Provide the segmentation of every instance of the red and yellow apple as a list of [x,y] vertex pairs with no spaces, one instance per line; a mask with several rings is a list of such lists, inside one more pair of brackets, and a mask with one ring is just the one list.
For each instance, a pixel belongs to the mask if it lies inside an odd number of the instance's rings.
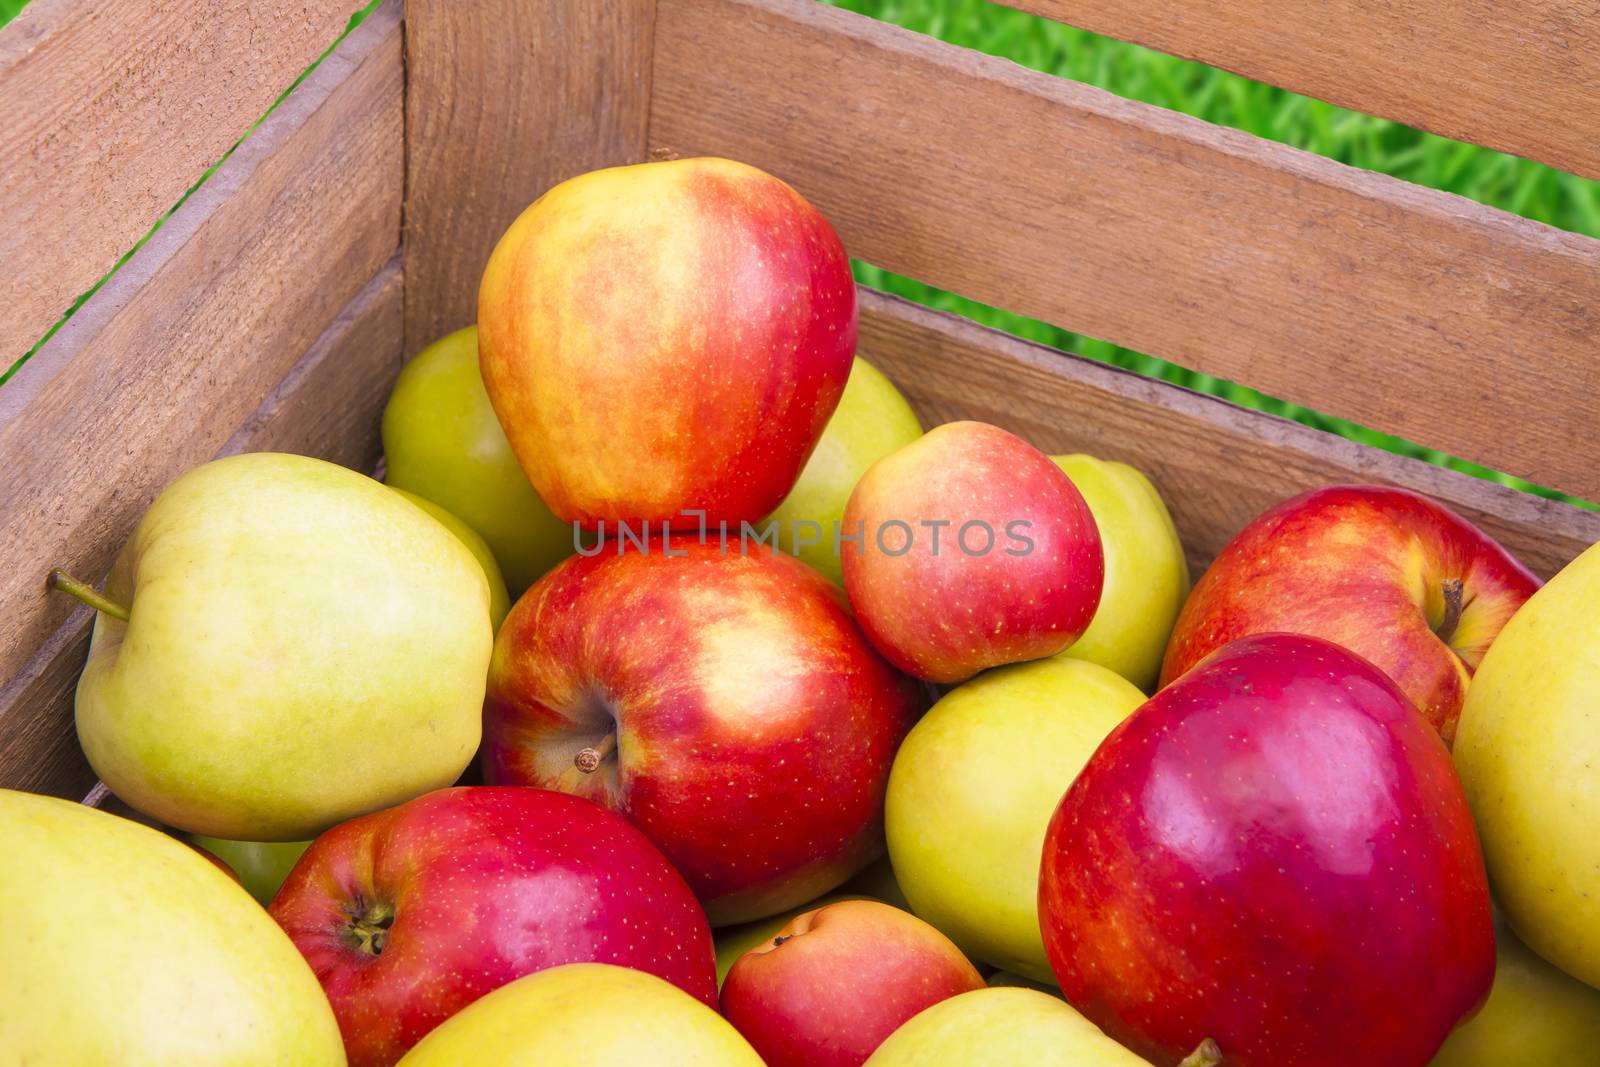
[[875,653],[852,620],[837,587],[799,561],[755,544],[679,535],[638,546],[621,541],[564,562],[533,586],[514,607],[496,641],[485,708],[484,767],[490,782],[544,786],[587,796],[627,815],[661,848],[699,895],[714,926],[754,920],[814,899],[843,882],[883,852],[882,803],[892,757],[920,707],[920,688]]
[[1195,586],[1178,617],[1163,663],[1162,685],[1169,684],[1217,649],[1247,634],[1281,631],[1315,635],[1354,651],[1387,673],[1449,745],[1473,672],[1508,619],[1539,586],[1538,579],[1486,534],[1438,503],[1405,489],[1349,484],[1311,491],[1280,503],[1253,521],[1231,541]]
[[845,589],[864,631],[886,658],[903,670],[934,682],[959,682],[988,667],[1056,654],[1075,641],[1089,625],[1100,600],[1104,568],[1101,542],[1090,509],[1068,476],[1047,456],[1009,432],[981,422],[957,422],[941,426],[875,463],[859,481],[845,509],[844,533],[859,538],[842,556]]
[[599,170],[568,180],[545,193],[509,227],[489,259],[479,290],[479,348],[484,385],[516,455],[538,493],[558,517],[588,525],[604,520],[694,525],[684,510],[703,510],[709,522],[760,519],[789,493],[838,402],[851,368],[857,331],[855,287],[844,248],[828,222],[791,187],[754,167],[724,159],[694,158]]
[[934,928],[909,913],[880,902],[861,900],[832,904],[800,914],[769,941],[743,955],[729,972],[721,991],[722,1012],[771,1067],[859,1067],[889,1035],[922,1010],[944,999],[984,987],[983,979],[956,946]]
[[1421,1067],[1438,1050],[1453,1027],[1483,1003],[1494,977],[1495,943],[1484,863],[1464,793],[1441,740],[1384,672],[1344,648],[1314,637],[1281,633],[1250,636],[1225,647],[1141,707],[1101,744],[1056,809],[1046,836],[1038,898],[1047,954],[1066,999],[1108,1033],[1162,1067],[1174,1066],[1206,1039],[1214,1039],[1231,1067]]
[[656,974],[708,1005],[717,1003],[710,929],[688,886],[655,847],[627,821],[585,800],[545,790],[463,786],[437,791],[395,807],[342,823],[314,840],[269,907],[323,984],[343,1035],[351,1067],[388,1067],[445,1019],[492,990],[529,973],[574,962],[612,963]]

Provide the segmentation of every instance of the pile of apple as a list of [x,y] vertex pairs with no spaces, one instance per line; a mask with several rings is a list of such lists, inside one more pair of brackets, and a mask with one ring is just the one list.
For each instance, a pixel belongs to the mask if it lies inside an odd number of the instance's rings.
[[1134,468],[1081,455],[1051,457],[1000,427],[961,421],[924,432],[902,395],[857,353],[856,292],[843,246],[824,218],[782,181],[728,160],[694,159],[598,171],[554,187],[511,225],[486,265],[476,326],[441,339],[405,367],[383,420],[388,485],[316,459],[267,453],[222,458],[183,475],[154,502],[100,591],[59,575],[55,583],[100,611],[75,705],[82,748],[114,797],[174,834],[64,800],[0,791],[0,1066],[837,1067],[1129,1065],[1271,1067],[1600,1064],[1600,546],[1544,586],[1488,536],[1432,500],[1382,486],[1329,486],[1278,504],[1243,529],[1191,590],[1183,548],[1161,496]]

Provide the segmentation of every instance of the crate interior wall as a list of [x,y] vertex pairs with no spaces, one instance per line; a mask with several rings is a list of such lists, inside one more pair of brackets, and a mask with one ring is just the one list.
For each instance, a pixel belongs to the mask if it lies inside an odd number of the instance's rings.
[[[157,491],[182,471],[215,455],[263,448],[304,452],[368,470],[377,462],[380,407],[403,358],[472,318],[478,273],[496,237],[520,209],[557,180],[663,151],[740,157],[786,178],[830,216],[854,256],[968,296],[1145,351],[1589,499],[1600,498],[1600,242],[1035,72],[806,0],[390,0],[339,45],[0,392],[0,785],[83,798],[96,786],[73,735],[71,699],[92,619],[43,585],[51,565],[99,577]],[[1,352],[20,354],[227,148],[341,29],[350,10],[331,0],[260,6],[239,0],[36,0],[0,34],[0,96],[38,103],[0,117]],[[876,292],[861,291],[862,349],[903,388],[927,424],[972,417],[1010,427],[1049,451],[1090,451],[1145,469],[1168,498],[1197,573],[1237,529],[1270,503],[1311,486],[1353,480],[1399,484],[1431,494],[1473,518],[1545,577],[1600,536],[1600,516],[1031,344]],[[1349,106],[1600,178],[1600,21],[1579,19],[1557,0],[1466,0],[1471,15],[1422,0],[1224,0],[1178,12],[1153,0],[1016,0],[1014,6],[1210,63]]]

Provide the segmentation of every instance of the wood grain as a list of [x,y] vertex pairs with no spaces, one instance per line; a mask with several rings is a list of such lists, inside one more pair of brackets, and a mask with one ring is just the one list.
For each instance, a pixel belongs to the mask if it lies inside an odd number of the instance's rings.
[[0,371],[18,358],[227,151],[343,30],[357,0],[304,0],[276,5],[233,0],[33,0],[0,33],[0,168],[0,264],[4,264],[4,297],[0,301]]
[[642,161],[649,102],[653,0],[481,0],[465,5],[448,0],[409,0],[406,22],[408,64],[406,248],[407,260],[407,352],[412,354],[443,334],[476,321],[476,293],[484,264],[501,233],[527,205],[556,183],[594,168]]
[[852,255],[946,289],[1117,343],[1586,498],[1600,498],[1600,408],[1600,241],[1562,232],[1478,205],[1036,72],[839,10],[799,0],[659,0],[650,140],[653,146],[743,158],[792,182],[834,221]]
[[1352,109],[1540,161],[1587,178],[1600,178],[1600,4],[1590,0],[1397,0],[1224,0],[1207,4],[1177,4],[1155,0],[999,0],[1021,10],[1202,62]]
[[44,576],[53,564],[87,576],[100,576],[148,503],[175,475],[213,455],[398,247],[402,181],[402,67],[398,10],[386,6],[367,20],[0,392],[0,543],[7,546],[7,567],[0,571],[0,679],[12,677],[68,615],[67,598],[45,595]]
[[1600,514],[1352,442],[1298,423],[1247,410],[1218,399],[1038,345],[884,294],[862,289],[860,354],[883,370],[903,390],[927,426],[968,417],[1001,425],[1051,453],[1082,452],[1130,463],[1152,477],[1172,511],[1196,576],[1242,527],[1270,505],[1311,487],[1348,482],[1395,484],[1431,495],[1474,521],[1545,578],[1600,538]]
[[[372,470],[380,449],[378,428],[383,406],[402,361],[402,282],[397,255],[361,290],[217,454],[256,451],[285,451],[317,456],[363,471]],[[93,613],[84,607],[74,611],[12,681],[0,687],[0,786],[79,799],[96,781],[78,745],[73,722],[73,692],[86,655]]]

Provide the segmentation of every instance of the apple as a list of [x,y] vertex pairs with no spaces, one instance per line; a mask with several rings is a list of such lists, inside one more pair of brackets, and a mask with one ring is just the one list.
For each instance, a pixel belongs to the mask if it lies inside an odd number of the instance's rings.
[[267,906],[300,857],[309,846],[311,841],[265,842],[237,841],[190,834],[188,839],[192,845],[224,865],[259,903]]
[[929,925],[909,913],[880,902],[860,900],[827,905],[796,916],[774,939],[746,953],[735,963],[721,989],[722,1012],[770,1067],[858,1067],[898,1026],[937,1001],[983,987],[983,979],[954,944]]
[[1553,1066],[1593,1062],[1600,1045],[1600,990],[1575,980],[1528,949],[1508,928],[1496,923],[1497,961],[1493,988],[1482,1010],[1455,1029],[1429,1067],[1507,1067],[1514,1064]]
[[490,547],[511,593],[517,594],[575,549],[573,529],[552,514],[528,481],[492,408],[479,368],[478,329],[473,325],[440,338],[411,359],[401,370],[382,416],[382,435],[388,484],[436,503],[476,531]]
[[860,537],[842,559],[845,587],[863,630],[890,662],[910,673],[941,684],[961,681],[987,667],[1053,655],[1077,640],[1090,623],[1099,602],[1103,576],[1102,548],[1090,510],[1071,480],[1043,453],[998,427],[973,421],[946,424],[875,463],[859,481],[845,509],[845,532]]
[[711,1006],[717,1002],[712,945],[706,920],[682,878],[640,832],[616,815],[576,797],[543,790],[478,786],[447,789],[338,825],[315,840],[271,903],[270,912],[306,957],[333,1005],[352,1067],[388,1067],[439,1023],[493,989],[532,972],[572,962],[614,963],[654,973]]
[[0,956],[0,1060],[9,1065],[116,1065],[120,1067],[270,1067],[343,1067],[345,1062],[336,1022],[311,972],[287,938],[236,882],[196,850],[149,827],[69,801],[0,789]]
[[770,518],[777,521],[782,545],[837,583],[842,583],[841,546],[836,540],[848,498],[867,469],[879,459],[922,436],[922,428],[910,405],[885,374],[857,355],[838,406],[795,485]]
[[1581,553],[1515,613],[1483,660],[1466,698],[1454,758],[1479,828],[1492,881],[1509,924],[1531,949],[1581,981],[1600,988],[1600,836],[1594,831],[1600,824],[1600,613],[1600,545]]
[[911,910],[903,891],[899,885],[889,859],[887,854],[870,864],[840,887],[841,892],[864,896],[879,900],[905,910]]
[[1041,934],[1037,904],[1040,861],[1046,829],[1060,799],[1101,741],[1146,699],[1130,681],[1097,664],[1058,657],[990,670],[946,694],[911,730],[894,760],[886,801],[886,828],[890,858],[913,911],[942,931],[974,959],[1045,982],[1053,981]]
[[1241,636],[1282,630],[1322,637],[1354,651],[1386,672],[1449,745],[1472,673],[1507,620],[1538,587],[1538,580],[1482,531],[1427,497],[1400,488],[1347,484],[1314,490],[1279,503],[1244,527],[1201,578],[1179,614],[1163,663],[1162,685],[1169,684],[1212,652]]
[[719,990],[734,963],[749,951],[771,941],[780,934],[789,923],[803,913],[834,903],[850,900],[875,899],[866,896],[837,893],[828,895],[780,914],[752,922],[716,930],[714,940]]
[[754,167],[724,159],[694,158],[605,169],[567,180],[539,197],[504,233],[488,261],[479,290],[480,358],[484,384],[514,451],[536,490],[558,517],[590,526],[602,520],[696,525],[685,512],[704,512],[705,521],[753,521],[770,513],[791,490],[845,389],[857,338],[856,292],[845,250],[828,222],[791,187]]
[[922,705],[919,688],[876,654],[853,623],[837,587],[797,560],[759,545],[681,535],[636,546],[622,541],[560,564],[517,602],[496,641],[485,711],[485,778],[494,783],[544,786],[579,793],[627,815],[661,848],[699,895],[714,927],[773,915],[829,892],[883,852],[882,800],[893,753]]
[[[1069,1005],[1043,992],[1021,988],[991,988],[961,994],[927,1008],[890,1036],[867,1061],[868,1067],[1058,1067],[1149,1067],[1149,1063],[1110,1039]],[[1191,1059],[1190,1067],[1216,1063],[1208,1058]]]
[[401,1067],[747,1067],[763,1067],[761,1060],[737,1031],[711,1009],[669,983],[644,972],[598,963],[575,963],[545,970],[512,982],[478,1000],[434,1030],[401,1060]]
[[469,763],[481,737],[481,701],[492,642],[485,573],[466,547],[442,525],[380,483],[334,464],[299,456],[257,452],[217,460],[189,471],[158,495],[118,557],[102,597],[56,572],[56,584],[102,607],[76,695],[77,733],[93,770],[122,801],[171,827],[217,837],[255,841],[304,839],[341,820],[452,782]]
[[1483,1003],[1493,979],[1495,949],[1487,882],[1470,812],[1443,742],[1385,673],[1353,653],[1319,637],[1262,633],[1229,644],[1147,702],[1103,742],[1061,801],[1047,832],[1038,893],[1049,961],[1066,998],[1107,1033],[1159,1065],[1173,1065],[1205,1039],[1214,1039],[1230,1067],[1417,1067],[1427,1063],[1453,1027]]
[[1130,465],[1079,454],[1051,456],[1083,495],[1101,538],[1104,561],[1104,580],[1099,606],[1083,635],[1059,655],[1093,662],[1117,672],[1145,692],[1152,692],[1158,680],[1162,659],[1175,619],[1191,587],[1186,557],[1174,523],[1158,491],[1145,475]]
[[489,614],[492,627],[497,630],[509,610],[509,596],[504,579],[492,552],[482,537],[462,520],[444,508],[418,495],[396,487],[396,491],[426,512],[455,535],[472,554],[483,570],[489,589]]

